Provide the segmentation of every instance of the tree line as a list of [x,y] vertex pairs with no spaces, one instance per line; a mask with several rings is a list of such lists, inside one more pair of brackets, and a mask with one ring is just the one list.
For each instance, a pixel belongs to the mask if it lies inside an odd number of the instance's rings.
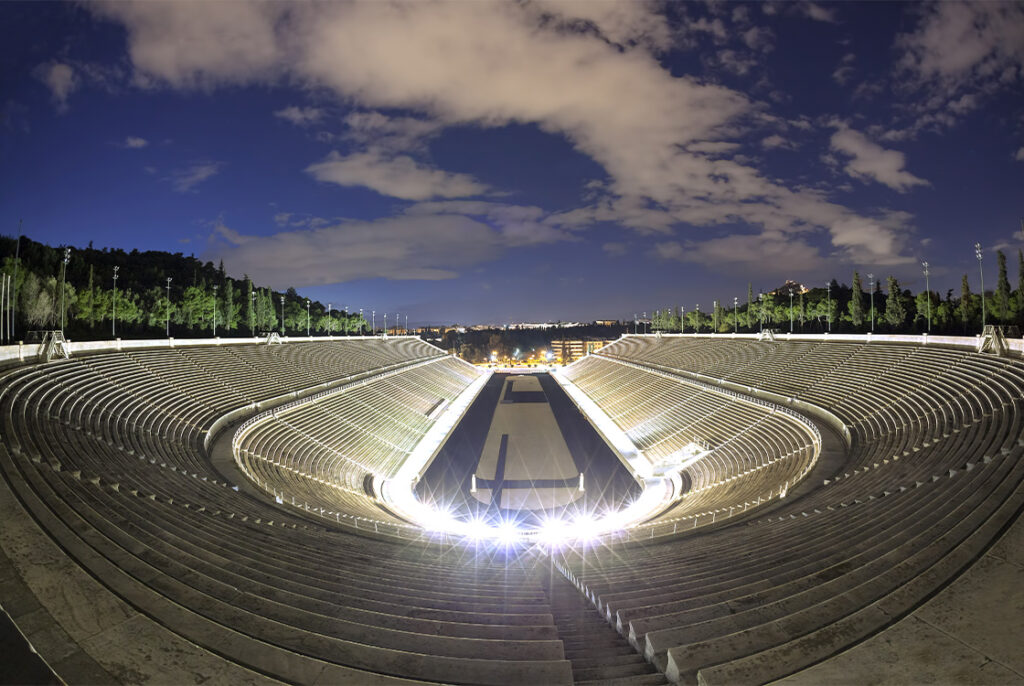
[[247,275],[239,280],[226,275],[222,262],[219,266],[180,253],[94,248],[54,248],[22,236],[20,240],[0,235],[0,273],[9,276],[11,299],[4,293],[3,304],[14,311],[14,339],[7,330],[6,340],[24,339],[27,331],[64,328],[67,339],[75,340],[117,337],[145,337],[213,335],[246,336],[274,331],[292,335],[315,333],[357,334],[368,331],[367,321],[357,312],[351,313],[306,299],[290,288],[282,292],[255,284]]
[[862,276],[855,270],[850,287],[832,280],[828,286],[790,294],[788,290],[756,294],[749,283],[745,300],[715,301],[712,311],[672,306],[656,311],[651,319],[651,330],[669,332],[754,332],[764,328],[801,333],[862,333],[867,332],[917,334],[930,330],[933,334],[966,335],[980,332],[983,323],[1024,327],[1024,254],[1018,249],[1016,288],[1011,288],[1005,255],[1001,250],[996,252],[998,270],[995,288],[981,293],[973,293],[968,275],[963,274],[959,294],[950,288],[943,297],[938,291],[924,290],[917,293],[901,288],[896,278],[889,275],[884,291],[879,281],[866,289]]

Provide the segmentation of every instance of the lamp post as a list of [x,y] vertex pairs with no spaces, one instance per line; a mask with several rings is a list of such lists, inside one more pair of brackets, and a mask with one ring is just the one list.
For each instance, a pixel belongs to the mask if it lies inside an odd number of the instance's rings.
[[927,330],[930,334],[931,323],[930,300],[929,268],[929,263],[926,261],[922,262],[923,272],[926,279],[927,314]]
[[66,269],[70,256],[71,248],[65,246],[62,267],[61,290],[61,318],[60,327],[62,334],[64,330],[65,316],[65,291]]
[[329,338],[331,334],[331,322],[332,324],[331,315],[332,305],[330,302],[328,305],[328,313],[327,330],[327,334]]
[[680,311],[681,325],[681,333],[685,333],[685,306],[681,305]]
[[794,333],[793,332],[793,297],[794,293],[793,289],[789,289],[790,305],[789,311],[790,315],[790,334]]
[[714,299],[713,304],[713,329],[712,333],[717,333],[718,329],[719,305],[719,301]]
[[218,306],[217,299],[217,294],[219,286],[215,284],[213,287],[213,292],[214,296],[213,301],[213,337],[216,337],[217,313]]
[[375,310],[371,310],[371,335],[375,335]]
[[831,330],[831,305],[830,294],[831,282],[826,283],[827,293],[827,309],[826,313],[827,323],[827,329],[830,334]]
[[169,322],[170,306],[169,291],[172,277],[166,277],[166,309],[165,334],[169,339]]
[[362,330],[364,325],[363,312],[363,308],[359,308],[360,319],[359,323],[360,327],[360,335],[362,335]]
[[874,303],[873,299],[874,291],[874,275],[871,273],[868,274],[869,281],[870,303],[870,329],[873,334],[874,331]]
[[695,307],[695,333],[699,334],[701,326],[700,313],[700,307],[698,302]]
[[307,337],[310,337],[310,302],[308,298],[306,299],[307,317]]
[[119,267],[114,265],[113,272],[112,306],[112,338],[116,338],[116,283],[118,276]]
[[405,335],[409,335],[408,318],[408,314],[406,314],[405,317],[405,327],[404,331]]
[[983,321],[983,330],[986,324],[986,315],[985,292],[983,272],[983,258],[982,247],[980,243],[975,243],[975,253],[978,261],[981,284],[981,297]]
[[255,338],[256,305],[257,300],[255,290],[251,294],[250,321],[251,335]]
[[734,297],[734,334],[738,334],[738,297]]
[[281,315],[281,334],[284,335],[285,331],[285,324],[284,309],[285,297],[280,295]]
[[383,313],[383,336],[387,337],[386,336],[388,331],[387,322],[387,312]]

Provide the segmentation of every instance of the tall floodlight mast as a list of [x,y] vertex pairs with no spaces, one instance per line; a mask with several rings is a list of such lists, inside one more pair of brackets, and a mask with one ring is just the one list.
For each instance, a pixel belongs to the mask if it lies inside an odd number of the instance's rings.
[[830,298],[831,282],[826,283],[827,293],[827,308],[826,312],[827,324],[827,329],[830,334],[831,330],[831,300]]
[[119,267],[114,265],[113,272],[112,306],[112,338],[116,338],[116,297],[117,293],[116,288],[116,284],[118,276]]
[[738,297],[734,297],[734,333],[738,333]]
[[926,279],[927,312],[927,330],[930,334],[931,326],[930,292],[929,275],[929,263],[925,260],[922,264],[923,272]]
[[167,337],[169,338],[169,318],[171,305],[169,295],[169,291],[172,277],[166,277],[166,301],[165,324],[165,332]]
[[310,302],[308,298],[306,299],[307,317],[307,337],[310,337]]
[[986,323],[986,313],[985,292],[983,272],[983,256],[982,247],[980,243],[975,243],[975,253],[978,261],[981,284],[981,297],[983,320],[983,330]]
[[869,280],[870,302],[871,303],[870,312],[870,329],[873,334],[874,330],[874,323],[875,319],[874,312],[874,275],[871,273],[867,274]]
[[65,320],[65,292],[66,270],[70,258],[71,248],[65,246],[62,266],[61,289],[61,315],[60,328],[63,335]]
[[213,292],[214,296],[213,303],[213,337],[216,337],[217,313],[218,306],[217,305],[217,294],[219,286],[215,284],[213,287]]
[[712,333],[718,333],[719,300],[713,300],[713,329]]
[[285,301],[285,297],[281,295],[280,299],[281,311],[281,334],[284,335],[285,331],[284,305]]
[[790,306],[789,310],[790,316],[790,333],[793,334],[793,298],[794,292],[792,288],[789,289],[790,302]]

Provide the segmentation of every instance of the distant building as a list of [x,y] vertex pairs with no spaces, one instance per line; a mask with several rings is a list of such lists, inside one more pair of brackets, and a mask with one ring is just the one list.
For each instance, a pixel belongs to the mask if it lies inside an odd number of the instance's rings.
[[620,323],[616,320],[595,320],[593,325],[600,326],[616,326]]
[[810,290],[802,284],[789,280],[787,280],[782,286],[773,290],[768,292],[769,295],[788,295],[790,290],[792,290],[794,294],[806,293]]
[[555,359],[568,363],[601,348],[611,342],[603,340],[558,339],[551,342],[551,349]]

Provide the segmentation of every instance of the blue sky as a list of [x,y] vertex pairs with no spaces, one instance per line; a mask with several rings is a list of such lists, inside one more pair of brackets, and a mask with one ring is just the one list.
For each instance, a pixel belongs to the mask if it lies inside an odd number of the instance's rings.
[[355,309],[410,313],[410,322],[561,320],[627,317],[638,311],[745,297],[747,281],[766,291],[791,278],[814,286],[834,277],[848,283],[853,270],[895,276],[912,288],[921,288],[920,260],[931,262],[933,289],[958,288],[961,273],[977,275],[972,243],[982,241],[994,273],[996,247],[1014,254],[1024,241],[1024,4],[993,4],[530,2],[258,4],[129,2],[0,4],[3,70],[0,93],[0,232],[14,234],[21,217],[26,235],[47,242],[173,251],[224,262],[228,272]]

